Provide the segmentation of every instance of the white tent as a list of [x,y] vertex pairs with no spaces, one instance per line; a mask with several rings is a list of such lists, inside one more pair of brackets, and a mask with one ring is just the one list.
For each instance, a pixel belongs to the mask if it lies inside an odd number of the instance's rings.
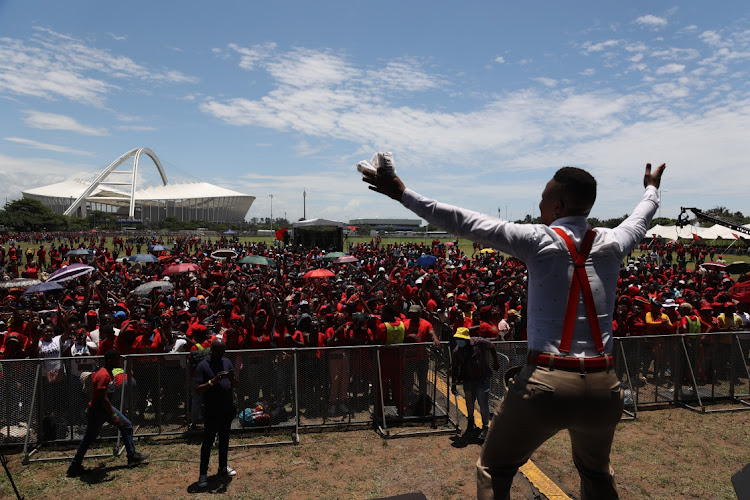
[[733,235],[737,232],[723,226],[717,224],[711,227],[704,227],[687,225],[683,227],[673,226],[665,226],[657,225],[648,230],[646,237],[655,236],[672,240],[683,239],[692,240],[694,234],[704,240],[713,240],[717,239],[732,240],[737,238]]
[[299,221],[293,223],[293,228],[309,227],[314,226],[328,226],[343,227],[345,223],[341,222],[328,220],[324,219],[317,218],[315,219],[311,219]]

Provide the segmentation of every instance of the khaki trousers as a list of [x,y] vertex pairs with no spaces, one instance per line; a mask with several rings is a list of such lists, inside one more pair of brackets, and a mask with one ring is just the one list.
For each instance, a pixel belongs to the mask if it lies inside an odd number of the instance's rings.
[[477,464],[477,497],[481,499],[508,499],[512,481],[519,467],[525,464],[539,446],[562,429],[567,429],[571,437],[573,460],[581,479],[581,499],[603,499],[618,498],[609,458],[615,429],[620,420],[623,407],[623,392],[614,370],[584,373],[526,365],[509,382],[508,392],[494,418]]

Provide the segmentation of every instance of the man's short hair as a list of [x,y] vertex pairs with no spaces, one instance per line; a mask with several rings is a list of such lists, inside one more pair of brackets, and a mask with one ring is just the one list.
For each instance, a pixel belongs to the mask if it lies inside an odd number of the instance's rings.
[[586,206],[590,208],[595,203],[597,184],[595,178],[589,173],[583,169],[567,166],[559,169],[555,174],[553,179],[564,186],[564,188],[580,202],[581,206]]
[[105,353],[104,358],[105,362],[107,362],[111,360],[119,358],[121,355],[119,351],[115,349],[110,349],[112,350],[109,350]]

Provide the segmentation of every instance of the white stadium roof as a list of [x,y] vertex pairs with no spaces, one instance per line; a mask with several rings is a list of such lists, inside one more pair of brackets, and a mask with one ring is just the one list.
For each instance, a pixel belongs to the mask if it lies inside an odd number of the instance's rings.
[[[256,197],[198,180],[194,182],[169,183],[162,164],[154,152],[147,148],[135,148],[120,156],[101,172],[88,179],[76,178],[53,184],[27,190],[23,192],[24,197],[37,199],[57,213],[78,217],[86,217],[91,210],[115,211],[132,219],[139,213],[141,217],[151,221],[158,221],[172,215],[181,220],[201,220],[217,222],[242,222]],[[150,171],[139,170],[139,161],[142,156],[151,158],[158,174],[158,183],[149,184],[143,174]]]
[[[169,184],[165,185],[148,187],[143,189],[136,190],[135,197],[136,201],[189,199],[213,197],[243,197],[249,195],[204,182],[195,182],[193,183]],[[76,199],[84,193],[91,183],[81,179],[72,179],[58,183],[26,190],[24,194],[49,197],[70,198]],[[129,202],[129,192],[109,186],[99,186],[91,193],[91,197],[103,196],[110,197],[123,196],[123,202]]]

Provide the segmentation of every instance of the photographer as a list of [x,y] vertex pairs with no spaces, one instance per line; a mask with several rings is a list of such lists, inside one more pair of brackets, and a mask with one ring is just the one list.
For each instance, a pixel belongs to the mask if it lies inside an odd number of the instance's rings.
[[216,339],[211,342],[211,351],[209,356],[198,364],[194,379],[197,393],[203,396],[204,402],[204,435],[201,448],[199,486],[204,487],[208,486],[207,475],[211,449],[218,433],[219,445],[219,461],[218,476],[229,477],[236,475],[236,471],[227,465],[227,461],[231,423],[236,413],[233,397],[233,390],[237,385],[232,362],[224,356],[226,346],[223,341]]

